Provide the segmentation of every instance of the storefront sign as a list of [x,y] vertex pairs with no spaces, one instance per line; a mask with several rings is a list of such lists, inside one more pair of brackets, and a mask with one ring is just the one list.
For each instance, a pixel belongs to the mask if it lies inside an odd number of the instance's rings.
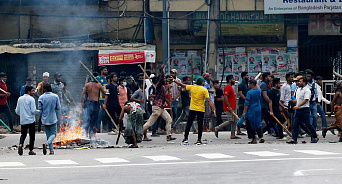
[[310,16],[309,14],[308,30],[308,34],[311,35],[342,35],[342,33],[340,33],[340,26],[342,22],[342,14],[311,14]]
[[[229,12],[220,12],[220,16],[222,29],[222,34],[227,35],[284,35],[284,15],[265,15],[263,11],[231,11]],[[195,12],[194,17],[195,21],[194,23],[195,29],[200,31],[194,33],[197,36],[205,36],[206,34],[207,21],[203,19],[207,19],[207,12]]]
[[337,13],[342,12],[342,0],[264,0],[264,8],[265,14],[288,14],[307,13]]
[[100,50],[98,56],[98,65],[111,65],[128,64],[144,63],[146,59],[146,62],[155,62],[155,51],[133,51],[113,50]]

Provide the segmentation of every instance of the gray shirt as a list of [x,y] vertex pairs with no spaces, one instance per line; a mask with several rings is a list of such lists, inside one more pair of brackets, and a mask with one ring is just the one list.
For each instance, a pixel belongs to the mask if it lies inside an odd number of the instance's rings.
[[56,94],[59,98],[59,102],[62,104],[63,102],[64,96],[63,92],[64,93],[63,87],[64,89],[64,84],[61,82],[57,83],[55,80],[51,85],[52,91],[52,93]]
[[310,89],[306,86],[307,87],[299,87],[296,91],[297,107],[300,104],[306,99],[308,100],[305,104],[298,108],[300,109],[310,107],[310,103],[309,100],[310,102],[311,93]]
[[[137,91],[136,90],[132,96],[132,98],[134,98],[140,100],[142,99],[143,93],[142,95],[142,91],[143,90],[139,89]],[[144,102],[139,102],[140,106],[144,113],[145,113],[145,109],[146,99],[147,99],[146,97],[146,93],[143,95],[145,95]]]

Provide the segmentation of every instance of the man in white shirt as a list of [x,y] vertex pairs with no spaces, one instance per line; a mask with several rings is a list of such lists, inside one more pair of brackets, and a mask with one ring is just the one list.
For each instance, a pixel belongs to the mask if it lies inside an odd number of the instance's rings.
[[286,77],[286,83],[284,83],[280,89],[280,95],[281,93],[280,99],[281,103],[285,106],[285,109],[282,109],[282,111],[288,119],[292,119],[290,117],[289,111],[288,113],[289,100],[291,100],[291,87],[293,79],[293,73],[291,72],[289,73],[287,73],[285,77]]
[[324,97],[322,93],[322,82],[323,78],[321,76],[317,76],[316,78],[317,88],[318,101],[317,106],[317,110],[321,117],[322,121],[322,129],[323,129],[327,127],[327,123],[325,115],[323,108],[321,104],[322,101],[327,104],[330,105],[331,105],[331,102]]
[[310,104],[311,92],[309,88],[307,87],[308,79],[304,77],[299,80],[299,87],[296,92],[296,100],[293,102],[297,104],[296,105],[293,109],[297,112],[295,112],[295,120],[293,124],[292,125],[292,139],[286,142],[289,144],[297,144],[297,140],[299,128],[300,124],[305,124],[305,125],[309,130],[312,138],[311,139],[311,143],[317,143],[319,139],[317,137],[316,131],[310,123]]

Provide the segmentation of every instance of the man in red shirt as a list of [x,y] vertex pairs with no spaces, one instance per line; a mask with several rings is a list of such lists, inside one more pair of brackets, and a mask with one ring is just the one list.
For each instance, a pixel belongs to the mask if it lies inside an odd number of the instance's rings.
[[9,121],[9,125],[12,132],[12,133],[16,133],[15,132],[13,129],[12,115],[9,109],[7,102],[7,97],[8,97],[12,94],[8,92],[7,91],[7,87],[6,82],[7,78],[7,74],[3,72],[0,72],[0,88],[5,91],[7,92],[5,93],[1,91],[0,92],[0,113],[4,113],[7,117]]
[[240,139],[240,137],[236,136],[235,133],[237,125],[237,120],[235,116],[232,114],[235,113],[236,115],[236,99],[234,90],[232,86],[235,85],[235,81],[233,75],[228,75],[226,78],[227,84],[225,88],[224,89],[224,103],[223,105],[224,111],[228,117],[228,121],[225,122],[216,127],[215,128],[215,136],[218,137],[218,131],[223,128],[230,124],[231,124],[231,139]]

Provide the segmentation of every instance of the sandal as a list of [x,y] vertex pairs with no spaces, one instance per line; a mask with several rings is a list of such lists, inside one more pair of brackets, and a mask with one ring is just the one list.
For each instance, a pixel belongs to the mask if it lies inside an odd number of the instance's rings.
[[48,154],[50,155],[54,155],[54,151],[52,151]]
[[138,148],[138,145],[134,146],[136,145],[131,145],[127,148]]

